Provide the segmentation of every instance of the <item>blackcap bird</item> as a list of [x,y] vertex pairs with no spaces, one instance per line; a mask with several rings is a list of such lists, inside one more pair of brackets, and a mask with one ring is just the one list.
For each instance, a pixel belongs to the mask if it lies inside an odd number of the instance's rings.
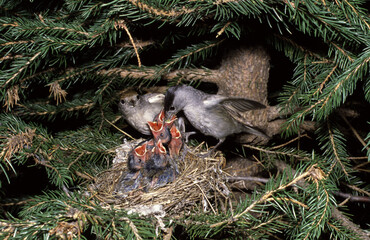
[[225,140],[228,135],[244,132],[268,138],[268,136],[260,130],[250,125],[246,122],[240,122],[233,116],[246,111],[266,108],[263,104],[249,99],[241,98],[235,98],[212,94],[208,94],[204,92],[185,85],[180,85],[178,86],[170,87],[165,94],[164,109],[166,113],[166,117],[172,116],[182,110],[189,122],[204,135],[212,136],[219,140],[214,149],[218,147]]
[[148,93],[143,95],[133,94],[125,97],[120,100],[119,107],[124,119],[126,120],[128,124],[144,135],[151,135],[151,132],[146,122],[151,121],[156,117],[163,107],[164,94],[158,93]]

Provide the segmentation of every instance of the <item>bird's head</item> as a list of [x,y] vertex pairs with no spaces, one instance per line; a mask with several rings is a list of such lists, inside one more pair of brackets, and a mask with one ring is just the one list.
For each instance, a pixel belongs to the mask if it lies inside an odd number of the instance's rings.
[[186,104],[187,94],[183,91],[183,87],[186,87],[184,86],[173,86],[175,87],[170,87],[165,94],[164,107],[165,114],[167,119],[169,119],[174,115],[176,114],[184,108]]

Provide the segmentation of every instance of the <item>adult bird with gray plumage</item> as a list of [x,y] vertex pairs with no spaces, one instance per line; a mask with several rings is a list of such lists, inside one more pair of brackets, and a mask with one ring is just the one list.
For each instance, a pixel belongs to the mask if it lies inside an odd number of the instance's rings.
[[260,130],[252,126],[247,122],[239,122],[234,116],[246,111],[265,108],[264,104],[245,98],[233,98],[220,95],[206,93],[189,86],[182,85],[169,88],[165,94],[164,107],[167,117],[171,116],[182,110],[190,123],[203,134],[217,138],[219,141],[214,148],[215,150],[229,135],[246,132],[247,133],[268,138],[268,136]]
[[143,95],[134,94],[125,97],[120,100],[119,107],[124,119],[134,128],[141,133],[145,135],[151,135],[151,132],[147,123],[148,121],[152,121],[158,114],[162,110],[164,102],[164,94],[160,93],[148,93]]

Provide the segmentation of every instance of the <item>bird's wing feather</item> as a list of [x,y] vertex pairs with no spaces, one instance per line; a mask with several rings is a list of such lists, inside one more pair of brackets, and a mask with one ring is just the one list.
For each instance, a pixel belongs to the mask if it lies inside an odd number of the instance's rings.
[[216,104],[220,104],[222,101],[226,99],[226,97],[219,95],[205,95],[203,98],[203,103],[206,108],[214,107]]
[[234,112],[244,112],[252,110],[261,109],[266,108],[266,106],[256,101],[248,99],[242,98],[226,98],[219,102],[226,108]]
[[154,94],[151,96],[149,96],[148,101],[150,103],[163,103],[164,101],[165,95],[163,94]]

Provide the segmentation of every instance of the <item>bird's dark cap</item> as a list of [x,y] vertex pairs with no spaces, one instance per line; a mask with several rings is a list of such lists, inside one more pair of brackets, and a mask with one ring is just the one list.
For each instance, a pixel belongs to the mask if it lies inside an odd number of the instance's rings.
[[164,106],[164,111],[167,112],[171,106],[174,100],[175,94],[175,93],[179,87],[180,86],[173,86],[175,87],[170,87],[167,91],[165,95]]

